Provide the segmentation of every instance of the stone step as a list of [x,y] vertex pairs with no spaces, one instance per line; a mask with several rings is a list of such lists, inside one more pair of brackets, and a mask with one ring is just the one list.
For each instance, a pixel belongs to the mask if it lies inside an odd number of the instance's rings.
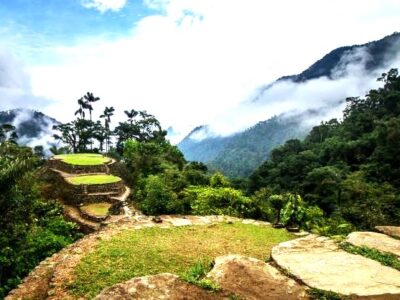
[[149,276],[137,277],[132,279],[105,289],[93,299],[98,300],[121,299],[131,299],[152,300],[156,299],[191,300],[207,300],[230,299],[219,293],[211,293],[201,288],[183,281],[178,276],[168,273],[158,274]]
[[351,232],[347,237],[346,241],[354,246],[371,248],[379,251],[389,253],[394,255],[400,258],[400,240],[391,237],[381,233],[371,232]]
[[96,231],[100,229],[100,223],[89,220],[86,219],[82,217],[79,209],[73,206],[67,205],[65,204],[63,205],[64,209],[64,213],[68,219],[69,219],[78,224],[81,230],[86,233],[90,233]]
[[400,239],[400,226],[376,226],[375,228],[377,231],[385,234],[395,238]]
[[208,274],[206,278],[210,279],[224,290],[232,294],[239,296],[240,299],[245,299],[254,300],[258,299],[269,300],[293,300],[310,299],[307,293],[307,288],[301,285],[292,279],[286,276],[273,266],[258,259],[237,255],[227,255],[218,257],[214,261],[214,267]]
[[325,237],[321,237],[314,235],[282,243],[272,249],[271,257],[278,266],[290,274],[296,279],[310,287],[327,291],[331,291],[343,296],[349,297],[352,299],[400,299],[400,272],[392,268],[384,266],[378,262],[361,256],[348,253],[340,249],[336,242]]

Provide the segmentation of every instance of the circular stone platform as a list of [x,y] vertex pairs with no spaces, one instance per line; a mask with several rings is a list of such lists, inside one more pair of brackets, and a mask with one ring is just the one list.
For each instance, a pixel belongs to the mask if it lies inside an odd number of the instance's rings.
[[72,184],[77,185],[89,185],[108,184],[120,182],[123,180],[121,178],[113,175],[103,174],[96,174],[92,175],[83,175],[70,177],[66,178],[67,181]]
[[75,165],[80,165],[84,166],[93,165],[101,165],[107,163],[111,161],[111,159],[100,154],[86,153],[80,153],[76,154],[66,154],[58,155],[54,156],[54,159],[62,160],[64,162],[68,164]]

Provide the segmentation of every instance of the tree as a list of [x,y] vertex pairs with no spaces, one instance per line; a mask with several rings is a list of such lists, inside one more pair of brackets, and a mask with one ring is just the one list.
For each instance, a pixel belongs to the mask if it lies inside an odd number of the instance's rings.
[[112,107],[105,107],[104,111],[102,115],[100,115],[100,118],[104,118],[104,125],[106,133],[106,152],[108,152],[108,148],[110,144],[110,139],[111,133],[110,128],[111,118],[114,114],[115,109],[111,106]]
[[92,112],[93,110],[92,103],[99,101],[101,99],[98,97],[96,97],[92,94],[94,93],[87,92],[84,96],[83,98],[85,99],[86,109],[90,110],[89,111],[90,117],[91,122],[92,120]]
[[87,109],[87,103],[82,99],[84,98],[80,98],[79,100],[78,98],[78,102],[79,108],[76,112],[75,110],[75,115],[78,115],[78,113],[83,120],[85,117],[85,109]]
[[280,223],[280,219],[282,208],[284,207],[285,203],[284,199],[282,195],[271,195],[268,200],[269,200],[269,202],[275,211],[276,213],[276,217],[275,224],[279,224]]
[[1,125],[0,126],[0,143],[1,143],[8,140],[9,141],[11,142],[16,143],[18,136],[16,130],[16,129],[13,125],[9,124],[3,124]]
[[123,143],[127,140],[132,139],[136,140],[140,142],[148,142],[152,141],[161,142],[165,140],[166,132],[164,129],[163,131],[159,122],[153,115],[149,114],[145,111],[140,111],[132,110],[130,111],[125,111],[125,113],[128,117],[128,122],[120,122],[118,126],[115,129],[115,133],[118,137],[117,148],[122,154]]

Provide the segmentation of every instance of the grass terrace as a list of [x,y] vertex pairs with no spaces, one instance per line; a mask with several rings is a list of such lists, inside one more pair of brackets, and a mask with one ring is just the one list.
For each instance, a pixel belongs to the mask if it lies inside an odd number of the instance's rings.
[[106,163],[110,161],[110,158],[104,156],[100,154],[86,153],[79,153],[77,154],[67,154],[57,155],[53,157],[56,159],[60,159],[66,163],[73,165],[101,165]]
[[102,202],[100,203],[96,203],[85,205],[79,208],[83,211],[91,215],[96,216],[106,216],[108,213],[109,209],[111,206],[111,204],[110,203]]
[[278,243],[292,239],[294,236],[285,230],[274,229],[268,226],[258,226],[240,223],[228,224],[223,223],[214,225],[201,225],[185,227],[167,228],[145,228],[137,230],[125,230],[110,239],[100,241],[97,247],[82,260],[75,270],[76,280],[69,288],[76,297],[93,298],[104,288],[129,279],[133,277],[169,272],[182,276],[199,261],[211,262],[217,256],[228,254],[240,254],[257,258],[263,260],[269,260],[271,248]]
[[103,184],[115,183],[121,181],[121,178],[113,175],[101,174],[98,174],[94,175],[88,175],[76,176],[67,178],[67,180],[71,183],[76,185],[80,185]]

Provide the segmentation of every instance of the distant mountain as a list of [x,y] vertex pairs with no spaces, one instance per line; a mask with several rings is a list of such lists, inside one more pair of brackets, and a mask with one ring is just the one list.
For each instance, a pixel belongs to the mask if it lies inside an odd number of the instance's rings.
[[14,109],[6,111],[0,111],[0,124],[8,123],[13,125],[16,127],[18,136],[18,142],[24,145],[28,145],[32,146],[41,145],[45,147],[50,146],[53,141],[52,137],[53,133],[52,128],[54,124],[59,124],[58,121],[38,111],[31,110],[27,109]]
[[[270,151],[277,146],[292,138],[303,138],[312,126],[318,124],[326,116],[318,111],[324,108],[317,108],[310,114],[310,110],[297,114],[293,117],[288,118],[285,114],[263,121],[244,131],[225,137],[216,136],[215,134],[207,135],[208,126],[200,126],[196,128],[177,145],[188,160],[195,160],[204,162],[211,168],[221,171],[230,177],[243,177],[248,175],[264,161],[268,158]],[[282,77],[274,82],[260,88],[251,102],[263,101],[264,96],[274,85],[285,81],[297,84],[302,84],[320,78],[326,78],[330,80],[336,80],[346,76],[347,69],[351,65],[358,65],[365,73],[389,69],[391,61],[400,56],[400,33],[395,33],[380,40],[361,45],[348,46],[335,49],[326,55],[300,74]],[[333,103],[337,107],[343,103],[344,99],[335,99]],[[312,116],[314,123],[307,122]]]
[[362,57],[352,55],[352,60],[342,60],[346,55],[354,53],[355,50],[362,49],[368,56],[364,63],[365,71],[372,71],[384,67],[387,62],[392,60],[399,53],[400,41],[400,33],[396,32],[391,35],[387,36],[380,40],[360,45],[347,46],[338,48],[332,51],[316,62],[307,69],[299,74],[295,75],[281,77],[276,81],[289,80],[298,83],[325,76],[331,79],[335,79],[333,75],[338,68],[343,68],[348,64],[358,62],[354,60],[361,62]]
[[271,150],[277,146],[292,138],[304,138],[311,128],[301,124],[302,116],[288,118],[283,115],[278,117],[276,116],[268,120],[260,122],[252,127],[243,132],[224,137],[214,137],[196,141],[193,137],[205,127],[199,127],[193,131],[184,139],[178,145],[179,149],[184,153],[187,160],[195,160],[204,162],[213,170],[219,170],[231,177],[244,177],[250,175],[261,163],[267,159]]

